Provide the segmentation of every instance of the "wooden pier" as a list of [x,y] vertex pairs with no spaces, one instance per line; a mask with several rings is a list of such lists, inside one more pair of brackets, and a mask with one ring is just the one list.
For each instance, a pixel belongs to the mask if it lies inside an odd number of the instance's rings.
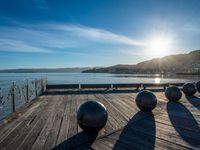
[[[187,97],[183,96],[179,103],[169,102],[164,95],[163,89],[158,90],[153,88],[152,90],[157,97],[158,101],[157,107],[153,111],[152,113],[145,113],[140,111],[135,104],[135,100],[138,90],[134,88],[126,87],[117,90],[115,89],[102,88],[102,85],[97,88],[86,86],[81,89],[79,85],[73,85],[75,88],[67,88],[66,85],[59,85],[59,89],[52,85],[47,85],[47,89],[46,93],[40,96],[15,112],[4,120],[0,127],[0,150],[33,149],[33,150],[46,149],[97,149],[102,150],[113,149],[117,150],[120,149],[148,149],[200,149],[200,102],[199,93],[192,97]],[[106,126],[98,133],[93,133],[87,134],[80,129],[76,119],[76,113],[79,106],[84,102],[90,100],[95,100],[101,102],[106,106],[108,113],[108,120]]]

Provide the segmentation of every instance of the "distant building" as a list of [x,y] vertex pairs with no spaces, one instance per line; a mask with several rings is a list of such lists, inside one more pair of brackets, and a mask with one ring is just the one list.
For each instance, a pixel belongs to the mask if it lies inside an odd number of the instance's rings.
[[200,64],[197,64],[195,68],[194,69],[195,74],[196,73],[200,73]]
[[187,73],[200,73],[200,64],[195,64],[193,67],[189,68],[188,67]]

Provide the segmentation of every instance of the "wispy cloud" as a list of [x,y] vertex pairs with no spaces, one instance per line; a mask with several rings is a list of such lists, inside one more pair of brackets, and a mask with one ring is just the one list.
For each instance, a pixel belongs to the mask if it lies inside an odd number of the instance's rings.
[[31,45],[21,41],[6,39],[0,39],[0,50],[3,51],[10,52],[8,51],[23,52],[29,52],[42,53],[40,52],[44,53],[48,53],[52,51],[45,49],[43,49],[38,47],[32,46]]
[[64,50],[72,48],[78,48],[76,49],[94,47],[99,44],[103,44],[113,46],[139,46],[143,46],[146,44],[142,42],[123,35],[114,33],[106,30],[78,25],[66,24],[62,24],[51,23],[47,24],[41,24],[33,25],[21,24],[17,26],[3,27],[2,25],[0,28],[0,51],[8,51],[31,52],[50,52],[58,50]]
[[112,43],[116,43],[130,45],[144,45],[144,43],[133,39],[123,35],[117,34],[101,29],[93,28],[84,26],[70,25],[50,25],[49,27],[53,28],[54,29],[58,29],[63,31],[70,32],[75,35],[78,36],[85,38],[92,41],[101,42]]

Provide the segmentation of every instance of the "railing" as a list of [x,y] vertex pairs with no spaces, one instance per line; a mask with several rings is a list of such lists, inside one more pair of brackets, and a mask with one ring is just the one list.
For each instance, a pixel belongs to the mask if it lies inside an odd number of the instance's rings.
[[155,88],[165,88],[171,85],[181,86],[184,84],[182,83],[159,83],[161,84],[153,83],[129,83],[109,84],[47,84],[47,80],[46,78],[42,78],[42,79],[31,80],[27,80],[26,82],[18,84],[14,81],[11,86],[6,90],[0,88],[0,121],[8,115],[14,112],[20,107],[30,102],[38,96],[42,94],[47,89],[83,89],[102,88],[108,89],[129,88],[134,88],[138,90],[140,89]]
[[124,88],[131,88],[142,89],[153,88],[151,87],[156,88],[160,88],[158,87],[165,89],[167,89],[165,88],[171,85],[175,85],[180,87],[185,83],[140,83],[142,84],[138,83],[120,83],[118,84],[47,84],[46,88],[49,89],[83,89],[88,88],[86,89],[95,88],[104,88],[109,89],[109,88],[113,89]]
[[46,78],[41,78],[43,79],[28,80],[25,82],[17,84],[16,82],[13,82],[11,86],[6,89],[4,88],[0,88],[0,120],[1,120],[13,112],[14,112],[20,107],[30,102],[38,96],[42,94],[46,89],[47,82]]

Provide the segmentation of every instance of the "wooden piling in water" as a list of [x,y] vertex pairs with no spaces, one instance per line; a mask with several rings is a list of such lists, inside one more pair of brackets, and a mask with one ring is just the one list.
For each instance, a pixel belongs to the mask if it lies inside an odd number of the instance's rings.
[[37,98],[37,79],[35,79],[35,95]]
[[26,88],[26,92],[27,104],[29,101],[29,81],[27,79]]
[[13,82],[12,87],[12,91],[11,95],[12,99],[12,112],[15,112],[16,110],[16,86],[15,82]]

